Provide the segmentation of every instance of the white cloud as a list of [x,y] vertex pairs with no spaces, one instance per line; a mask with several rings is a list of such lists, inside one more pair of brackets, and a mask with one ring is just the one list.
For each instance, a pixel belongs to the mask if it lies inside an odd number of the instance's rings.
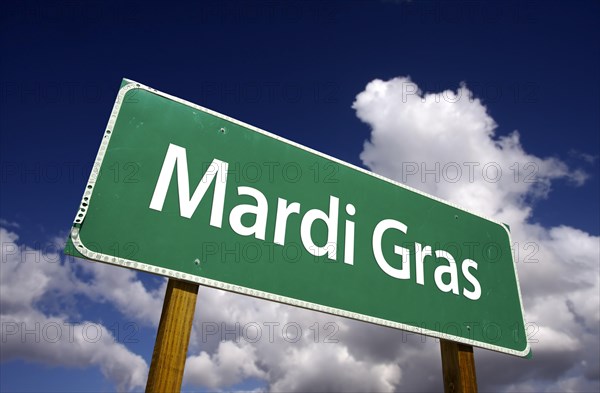
[[[588,175],[555,158],[541,158],[526,152],[516,131],[506,136],[496,136],[496,124],[485,107],[466,87],[435,94],[424,94],[407,77],[386,81],[373,81],[358,95],[354,105],[358,117],[372,127],[371,140],[366,142],[361,156],[365,164],[373,171],[510,224],[515,247],[530,337],[534,353],[534,360],[525,360],[485,350],[475,350],[480,390],[501,391],[598,390],[598,327],[599,323],[598,274],[599,237],[568,226],[546,228],[530,222],[533,212],[532,201],[550,196],[552,182],[562,179],[576,186],[583,184]],[[190,354],[186,371],[186,384],[217,389],[231,386],[246,375],[264,379],[270,391],[437,391],[442,387],[439,343],[433,339],[389,329],[201,287],[190,349]],[[224,348],[239,351],[238,359],[246,359],[252,372],[244,371],[236,361],[232,369],[223,369],[220,353]],[[283,326],[293,321],[304,331],[300,340],[292,342],[282,335]],[[244,326],[259,325],[263,333],[259,340],[250,342],[242,335]],[[336,343],[324,343],[324,325],[334,323]],[[315,343],[314,325],[321,333]],[[459,176],[450,170],[457,167],[463,171]],[[274,328],[273,337],[268,333],[268,323]],[[423,171],[434,169],[439,168],[438,174]],[[211,375],[202,372],[202,368],[211,370]]]
[[89,283],[80,283],[85,289],[84,294],[96,301],[105,301],[114,305],[122,314],[133,318],[137,321],[153,326],[157,326],[159,321],[165,292],[168,280],[164,279],[159,287],[154,290],[148,290],[138,278],[135,271],[107,265],[100,263],[81,261],[83,270],[92,277]]
[[64,366],[74,368],[81,368],[95,366],[99,367],[103,375],[116,384],[117,390],[122,391],[145,386],[148,369],[146,362],[142,357],[131,352],[123,345],[117,342],[108,329],[102,325],[88,321],[76,323],[70,323],[65,318],[47,316],[35,310],[30,310],[12,314],[1,314],[0,319],[2,326],[2,348],[0,359],[3,363],[12,359],[22,359],[52,366]]
[[521,220],[530,214],[527,204],[527,197],[544,197],[548,194],[552,180],[563,178],[580,185],[587,178],[583,172],[570,170],[562,161],[554,158],[540,158],[524,151],[517,131],[505,136],[495,137],[496,123],[487,112],[486,107],[463,85],[456,90],[424,94],[409,78],[396,78],[389,81],[374,80],[357,96],[353,106],[359,118],[371,126],[371,140],[365,143],[361,158],[366,166],[375,172],[451,201],[478,212],[510,221]]
[[[94,285],[90,286],[75,273],[76,267],[86,262],[67,263],[56,251],[33,249],[18,243],[18,235],[0,227],[1,260],[0,265],[0,318],[2,329],[2,350],[0,356],[2,362],[19,359],[51,365],[78,368],[98,366],[107,379],[113,381],[119,391],[129,390],[145,386],[148,367],[143,357],[133,353],[115,339],[108,327],[92,321],[72,321],[80,318],[68,303],[76,294],[89,296],[94,293],[95,285],[103,287],[105,292],[112,292],[113,288],[107,285],[114,283],[100,267],[91,270]],[[125,273],[126,282],[134,288],[128,296],[136,295],[143,299],[151,295],[140,293],[138,288],[140,284]],[[141,307],[141,303],[130,297],[134,308]],[[115,302],[116,307],[122,306],[121,302]],[[124,306],[123,311],[130,310]]]
[[[366,331],[364,329],[379,329],[367,324],[280,304],[256,299],[209,288],[200,287],[192,336],[186,368],[184,382],[188,387],[199,386],[214,389],[226,389],[239,382],[244,376],[264,380],[270,391],[393,391],[402,374],[395,363],[395,356],[382,356],[362,350],[365,341],[362,332],[375,336],[387,332],[393,340],[400,342],[401,331],[386,329]],[[235,359],[227,367],[223,354],[235,354]],[[360,347],[358,351],[351,350]]]
[[[569,389],[574,386],[598,389],[600,294],[599,277],[600,237],[564,225],[548,229],[530,222],[533,210],[531,201],[549,196],[552,182],[562,178],[575,185],[582,185],[588,177],[583,171],[570,169],[565,163],[555,158],[541,158],[526,152],[520,142],[517,130],[506,136],[496,136],[496,124],[483,104],[463,85],[455,91],[448,90],[437,94],[424,94],[409,78],[396,78],[388,81],[374,80],[357,97],[353,106],[359,118],[371,127],[371,140],[365,143],[361,158],[371,170],[469,209],[508,223],[511,227],[527,320],[532,323],[529,327],[530,338],[537,341],[532,344],[535,359],[529,361],[519,360],[485,351],[477,351],[482,361],[478,364],[480,385],[495,390],[524,390]],[[503,365],[503,373],[497,373],[499,363]],[[495,367],[487,367],[485,362],[493,362]]]
[[[533,223],[533,200],[549,197],[553,181],[562,180],[577,186],[584,184],[587,175],[552,157],[540,158],[524,150],[517,132],[503,136],[496,135],[496,124],[485,107],[465,86],[435,94],[424,94],[407,78],[372,81],[353,103],[358,117],[371,127],[371,136],[361,156],[366,166],[381,174],[509,224],[516,245],[517,263],[535,359],[524,360],[479,349],[475,353],[480,391],[598,391],[600,378],[599,341],[600,312],[599,291],[599,237],[565,225],[549,228]],[[187,388],[202,387],[214,390],[228,389],[251,378],[265,383],[265,388],[272,391],[437,391],[442,387],[439,345],[436,340],[398,331],[212,289],[200,287],[184,380]],[[158,321],[165,285],[151,291],[140,282],[134,272],[101,264],[78,261],[77,268],[61,263],[2,263],[0,281],[2,322],[9,316],[17,321],[65,322],[70,310],[60,309],[58,315],[40,311],[39,300],[76,294],[109,304],[140,322],[155,326]],[[106,336],[106,351],[88,343],[63,343],[53,347],[14,340],[1,360],[14,357],[71,366],[97,366],[123,390],[145,385],[146,362]],[[39,258],[43,253],[21,248],[16,251],[9,247],[2,252],[10,258]],[[3,244],[17,245],[17,235],[2,229]],[[74,270],[80,269],[86,279],[80,279]],[[117,362],[108,356],[109,352],[118,354]],[[294,337],[299,326],[302,336]],[[74,329],[84,329],[85,321]],[[47,260],[56,256],[44,253]]]
[[187,360],[184,378],[185,382],[210,388],[225,387],[230,387],[240,382],[245,378],[251,377],[265,379],[266,373],[258,367],[255,348],[250,345],[243,343],[235,343],[231,341],[224,341],[219,344],[217,351],[211,356],[203,351],[197,356],[191,356]]
[[346,347],[342,345],[322,345],[318,343],[313,343],[297,349],[293,348],[287,352],[281,367],[285,371],[280,379],[275,380],[271,386],[271,391],[278,392],[282,391],[315,392],[329,391],[366,392],[370,391],[383,392],[393,392],[395,385],[401,380],[401,370],[395,363],[382,364],[374,362],[359,361],[351,355]]

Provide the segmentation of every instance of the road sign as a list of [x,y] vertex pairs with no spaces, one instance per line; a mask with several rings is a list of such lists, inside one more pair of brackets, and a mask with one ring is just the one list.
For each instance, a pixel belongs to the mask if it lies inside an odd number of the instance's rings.
[[67,252],[77,256],[279,302],[521,356],[529,353],[509,231],[505,225],[469,212],[451,204],[234,119],[126,79],[119,92],[70,235]]

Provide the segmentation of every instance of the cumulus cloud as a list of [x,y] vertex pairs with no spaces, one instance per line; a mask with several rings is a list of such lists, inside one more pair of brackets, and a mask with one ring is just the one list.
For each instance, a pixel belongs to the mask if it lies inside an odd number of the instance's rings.
[[[392,391],[402,376],[399,368],[395,363],[395,355],[387,356],[374,355],[362,350],[368,342],[361,333],[377,337],[381,330],[368,332],[359,328],[380,328],[358,322],[271,302],[256,299],[209,288],[200,287],[190,347],[190,355],[187,360],[184,382],[189,386],[199,386],[214,389],[227,389],[247,377],[262,380],[270,391]],[[388,338],[400,341],[401,331],[381,328],[391,334]],[[228,356],[229,365],[223,360]],[[361,347],[357,352],[352,349]]]
[[[528,325],[527,332],[535,355],[532,361],[484,350],[474,352],[481,391],[593,391],[599,388],[598,332],[599,322],[599,237],[565,225],[547,228],[533,222],[534,201],[550,197],[553,184],[558,180],[573,186],[583,186],[588,175],[554,157],[539,157],[526,151],[517,132],[498,136],[496,123],[484,105],[463,84],[456,90],[425,94],[409,78],[398,78],[387,81],[374,80],[358,95],[353,105],[359,118],[370,126],[371,134],[361,155],[364,164],[373,171],[510,225]],[[187,386],[201,386],[213,389],[228,388],[248,376],[262,380],[269,391],[438,391],[442,388],[439,342],[434,339],[201,287],[186,372]],[[230,368],[223,368],[222,351],[236,353],[238,359],[245,359],[246,370],[235,360]],[[335,327],[334,341],[324,341],[325,325]],[[286,330],[292,337],[283,333],[292,323],[303,329],[300,337],[295,336],[296,328]],[[258,340],[256,325],[262,331]],[[321,333],[316,340],[315,327]]]
[[266,373],[258,367],[255,348],[246,343],[238,343],[231,341],[222,341],[219,345],[217,351],[211,356],[203,351],[197,356],[188,357],[186,365],[186,373],[184,376],[184,381],[197,385],[204,386],[211,388],[224,387],[229,387],[234,385],[249,377],[265,379]]
[[[588,175],[554,157],[539,157],[526,151],[517,131],[501,136],[487,108],[463,84],[455,90],[424,94],[409,78],[396,78],[388,81],[374,80],[357,97],[353,105],[358,117],[372,130],[361,155],[364,164],[373,171],[482,214],[510,224],[527,322],[527,332],[535,355],[532,361],[484,350],[474,351],[480,390],[513,392],[564,391],[596,391],[600,389],[599,331],[600,327],[599,276],[600,237],[566,225],[547,228],[535,223],[534,201],[549,197],[556,181],[576,186],[584,185]],[[442,387],[439,343],[435,339],[203,287],[200,288],[184,378],[185,389],[229,390],[251,379],[262,385],[256,391],[439,391]],[[63,304],[54,314],[41,307],[42,299],[65,298],[75,293],[94,301],[106,302],[140,322],[157,326],[165,285],[151,291],[140,282],[135,272],[95,263],[78,264],[76,269],[51,252],[42,252],[21,246],[15,234],[2,228],[3,249],[0,281],[2,321],[56,323],[67,322],[71,310]],[[108,337],[100,344],[61,342],[50,351],[50,346],[23,342],[18,334],[11,334],[7,346],[3,342],[2,361],[14,358],[71,366],[98,366],[121,390],[144,386],[148,367],[142,359]],[[43,255],[58,262],[34,265],[22,261]],[[73,328],[82,336],[87,322],[81,322]]]
[[[160,314],[168,280],[164,279],[159,287],[150,291],[139,279],[136,272],[132,270],[120,268],[99,263],[84,263],[81,266],[85,273],[91,276],[90,282],[80,283],[86,291],[80,291],[96,301],[108,302],[113,305],[123,314],[133,318],[137,321],[152,326],[157,326],[160,319]],[[108,292],[106,288],[112,289]]]
[[[526,152],[516,130],[507,135],[497,135],[497,125],[481,101],[475,97],[463,83],[456,91],[448,90],[437,93],[424,93],[410,78],[396,78],[386,81],[374,80],[357,96],[353,106],[358,117],[372,128],[370,140],[365,143],[361,158],[366,166],[376,172],[510,225],[528,325],[528,331],[534,353],[534,360],[526,362],[484,351],[478,351],[481,384],[497,390],[515,391],[556,389],[598,390],[599,316],[599,271],[600,237],[565,225],[549,228],[532,223],[533,201],[549,196],[553,182],[562,179],[576,186],[584,184],[587,176],[583,171],[569,168],[564,162],[552,157],[541,158]],[[497,373],[499,363],[506,366],[501,373]]]
[[531,213],[528,203],[533,198],[542,198],[548,195],[553,180],[564,179],[578,185],[583,184],[587,175],[580,170],[570,170],[564,162],[552,157],[541,158],[526,152],[520,142],[520,135],[518,131],[502,136],[496,136],[496,123],[480,100],[463,84],[455,91],[448,90],[438,93],[423,93],[416,84],[407,78],[396,78],[388,81],[374,80],[357,96],[353,106],[358,117],[371,126],[371,139],[365,143],[361,158],[364,164],[375,172],[427,192],[458,203],[463,206],[486,215],[513,221],[526,219]]
[[[136,309],[141,321],[157,319],[155,315],[147,315],[139,311],[148,304],[153,305],[156,296],[139,288],[141,283],[134,279],[135,273],[83,261],[69,264],[54,246],[44,250],[34,249],[19,243],[18,235],[0,227],[1,260],[0,267],[0,318],[2,329],[2,350],[0,356],[2,362],[19,359],[55,366],[59,365],[72,368],[98,367],[106,378],[114,383],[119,392],[145,386],[148,369],[146,361],[140,356],[132,352],[114,338],[110,330],[103,325],[94,321],[72,321],[80,319],[75,304],[68,304],[76,295],[99,299],[104,296],[124,313]],[[79,267],[89,271],[84,281],[76,271]],[[111,284],[122,284],[124,294],[112,290]],[[109,270],[121,270],[118,278]],[[125,305],[120,296],[129,299],[130,305]],[[97,288],[104,288],[103,296]]]
[[285,391],[314,392],[331,391],[366,392],[370,391],[381,392],[393,392],[395,385],[401,380],[401,371],[398,365],[393,363],[383,364],[372,362],[359,361],[349,353],[348,348],[342,345],[330,346],[313,343],[305,347],[288,351],[282,365],[286,373],[271,385],[271,391]]

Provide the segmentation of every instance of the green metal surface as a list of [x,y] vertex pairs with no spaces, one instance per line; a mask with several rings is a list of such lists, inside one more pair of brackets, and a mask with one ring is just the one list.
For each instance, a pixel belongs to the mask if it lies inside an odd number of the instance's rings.
[[[86,199],[81,201],[79,222],[74,223],[75,242],[70,239],[66,252],[76,256],[117,264],[322,311],[462,342],[520,356],[529,354],[522,309],[508,230],[503,225],[478,216],[239,122],[142,86],[134,88],[126,81],[123,85],[127,91],[115,107],[112,126],[106,133],[95,170],[99,169],[99,176],[92,175]],[[150,205],[168,148],[172,144],[186,149],[190,196],[215,158],[229,164],[221,228],[209,225],[216,183],[211,184],[191,218],[181,217],[178,195],[177,170],[173,172],[162,211],[151,209]],[[304,245],[300,235],[301,221],[307,210],[316,209],[329,213],[330,195],[339,198],[339,210],[336,259],[313,255]],[[238,194],[238,186],[252,187],[264,195],[268,203],[265,239],[240,235],[230,226],[230,211],[240,204],[257,205],[254,197]],[[434,278],[436,267],[450,265],[446,259],[428,255],[423,261],[423,284],[416,283],[415,243],[450,253],[456,261],[459,294],[444,292],[437,287]],[[376,261],[373,246],[373,233],[379,222],[391,218],[407,226],[406,234],[394,229],[385,230],[381,241],[383,255],[391,267],[401,268],[401,256],[393,251],[396,244],[410,251],[410,279],[399,279],[386,274]],[[300,203],[300,213],[288,216],[284,246],[274,243],[278,198]],[[461,265],[466,258],[475,261],[478,268],[469,270],[482,287],[480,297],[474,300],[465,296],[462,290],[473,291],[474,285],[462,274]],[[353,264],[344,263],[347,220],[355,225]],[[315,243],[321,247],[327,240],[327,226],[317,219],[310,232]],[[244,214],[241,224],[251,227],[257,218],[251,214]],[[347,203],[356,207],[354,216],[345,211]],[[447,285],[451,277],[445,274],[443,280]]]

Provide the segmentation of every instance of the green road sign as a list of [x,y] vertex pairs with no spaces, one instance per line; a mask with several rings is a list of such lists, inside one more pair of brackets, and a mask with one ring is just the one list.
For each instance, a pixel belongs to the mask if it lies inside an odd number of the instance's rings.
[[206,285],[217,288],[521,356],[529,354],[518,282],[512,255],[508,227],[382,177],[241,122],[126,79],[119,92],[70,235],[67,252],[72,255]]

